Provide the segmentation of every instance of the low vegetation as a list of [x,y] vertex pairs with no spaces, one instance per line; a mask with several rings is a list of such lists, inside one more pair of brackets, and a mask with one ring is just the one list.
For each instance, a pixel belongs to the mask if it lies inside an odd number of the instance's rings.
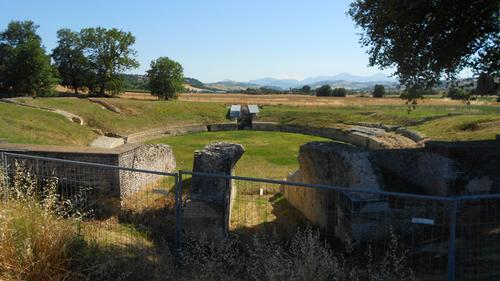
[[[3,196],[8,196],[10,200],[3,205],[0,211],[0,279],[5,280],[63,280],[72,276],[69,266],[72,258],[74,247],[81,241],[78,232],[78,218],[73,216],[67,203],[62,201],[57,193],[57,179],[49,179],[39,186],[39,181],[36,176],[26,170],[24,166],[20,165],[15,167],[16,171],[12,187],[8,195],[3,193]],[[3,183],[4,175],[0,174]],[[1,189],[5,193],[6,188]]]

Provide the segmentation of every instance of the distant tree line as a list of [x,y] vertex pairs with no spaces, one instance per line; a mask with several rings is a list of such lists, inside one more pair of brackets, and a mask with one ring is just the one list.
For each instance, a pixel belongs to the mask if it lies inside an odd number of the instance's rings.
[[345,97],[347,96],[349,91],[347,89],[343,88],[333,88],[329,85],[324,85],[315,90],[316,96],[327,97],[325,96],[338,97]]
[[135,57],[137,52],[131,47],[135,42],[135,38],[131,33],[114,28],[108,29],[100,27],[92,28],[86,28],[76,31],[64,28],[57,31],[58,44],[51,54],[47,53],[37,32],[39,26],[30,21],[11,21],[5,31],[0,32],[0,92],[18,95],[47,96],[54,94],[54,88],[58,83],[73,90],[76,95],[84,91],[90,94],[105,96],[111,96],[121,93],[125,88],[148,89],[154,94],[166,99],[174,97],[177,91],[181,90],[184,81],[182,65],[163,56],[153,61],[146,79],[134,79],[139,76],[128,75],[123,73],[140,66]]

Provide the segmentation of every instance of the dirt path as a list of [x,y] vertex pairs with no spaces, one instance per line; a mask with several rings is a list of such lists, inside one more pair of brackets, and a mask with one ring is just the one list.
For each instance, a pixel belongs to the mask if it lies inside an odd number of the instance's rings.
[[[78,124],[84,127],[85,123],[82,117],[70,112],[64,110],[51,108],[40,106],[32,105],[20,102],[13,98],[5,98],[0,100],[2,102],[13,104],[20,106],[28,107],[38,109],[55,113],[60,115],[64,117],[70,121]],[[116,137],[102,136],[98,136],[90,145],[91,147],[102,148],[114,148],[124,144],[125,142],[123,138]],[[97,132],[100,130],[94,130]],[[108,110],[112,109],[107,108]]]
[[77,115],[67,111],[45,107],[26,104],[18,101],[13,98],[3,98],[5,99],[0,99],[0,102],[10,103],[12,104],[43,110],[55,113],[61,115],[70,121],[78,124],[83,126],[85,124],[83,118]]

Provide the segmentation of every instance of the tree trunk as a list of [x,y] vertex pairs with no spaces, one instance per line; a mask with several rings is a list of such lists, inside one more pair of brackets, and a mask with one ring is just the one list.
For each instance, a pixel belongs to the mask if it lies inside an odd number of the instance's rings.
[[101,83],[99,93],[100,96],[104,96],[105,94],[105,83]]

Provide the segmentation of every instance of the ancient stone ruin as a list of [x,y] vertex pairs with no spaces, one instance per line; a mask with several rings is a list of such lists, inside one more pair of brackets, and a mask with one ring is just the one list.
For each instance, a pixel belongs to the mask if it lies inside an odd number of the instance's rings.
[[[212,239],[219,240],[227,235],[232,206],[236,192],[236,187],[233,180],[218,177],[214,177],[193,175],[191,181],[190,198],[186,205],[184,212],[185,230],[191,233],[203,233]],[[233,175],[235,165],[245,151],[243,146],[239,144],[219,142],[209,144],[202,150],[195,151],[194,155],[193,172],[228,175]]]
[[[498,193],[500,189],[500,142],[495,141],[457,143],[435,142],[428,142],[424,148],[418,149],[381,150],[374,151],[360,148],[349,145],[330,142],[313,142],[301,146],[298,158],[301,167],[288,177],[288,181],[332,185],[348,188],[354,191],[357,189],[444,196]],[[312,223],[323,228],[341,240],[370,241],[388,237],[390,229],[405,231],[419,231],[414,221],[431,223],[442,222],[445,228],[447,223],[444,218],[448,215],[449,208],[444,204],[422,200],[410,200],[368,193],[344,192],[331,190],[284,186],[282,191],[286,199]],[[466,217],[468,213],[482,211],[476,208],[461,208],[461,216]]]
[[[12,174],[16,161],[22,161],[29,168],[39,177],[58,177],[59,184],[73,193],[86,189],[91,190],[99,196],[117,199],[123,199],[158,181],[162,176],[156,174],[133,172],[123,170],[73,164],[49,160],[25,159],[14,157],[8,157],[7,162]],[[8,144],[1,144],[0,152],[5,152],[60,159],[117,166],[128,168],[151,170],[163,172],[173,172],[176,167],[176,161],[172,150],[169,146],[160,144],[149,145],[135,144],[124,145],[113,149],[106,149],[83,147],[69,147],[38,145]]]

